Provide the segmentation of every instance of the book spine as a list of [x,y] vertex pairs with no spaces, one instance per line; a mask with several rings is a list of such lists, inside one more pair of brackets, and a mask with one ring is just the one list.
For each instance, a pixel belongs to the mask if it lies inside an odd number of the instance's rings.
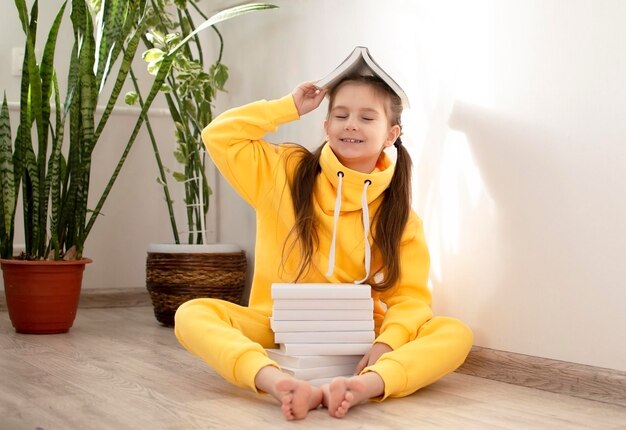
[[374,330],[375,325],[373,319],[366,320],[344,321],[336,321],[332,320],[324,321],[302,321],[298,320],[286,321],[277,321],[272,318],[271,317],[270,322],[271,327],[274,332],[296,332],[317,331],[321,332],[326,331],[365,331]]
[[274,299],[362,299],[371,298],[371,287],[368,285],[346,284],[275,284],[271,285],[271,297]]
[[373,319],[373,312],[367,309],[363,310],[359,309],[355,310],[293,310],[279,309],[274,311],[272,316],[275,321],[289,321],[293,320],[308,321],[329,321],[327,320],[340,321],[371,320]]
[[275,333],[275,343],[360,343],[373,342],[375,337],[374,331],[346,331],[344,332],[279,332]]
[[350,364],[346,365],[342,365],[319,367],[303,369],[283,367],[282,370],[290,374],[296,378],[305,380],[325,378],[331,378],[341,376],[350,376],[354,375],[355,365]]
[[361,355],[335,355],[331,356],[325,355],[298,356],[286,355],[278,349],[269,349],[267,350],[268,357],[275,361],[280,366],[302,369],[305,368],[320,367],[340,365],[351,365],[355,367],[363,356]]
[[289,299],[277,299],[273,301],[273,310],[283,309],[302,310],[317,310],[360,309],[367,309],[373,312],[373,301],[370,297],[369,299]]
[[311,355],[362,355],[368,352],[371,347],[371,343],[332,344],[298,344],[291,343],[287,344],[281,344],[280,349],[285,353],[291,355],[300,355],[304,356]]

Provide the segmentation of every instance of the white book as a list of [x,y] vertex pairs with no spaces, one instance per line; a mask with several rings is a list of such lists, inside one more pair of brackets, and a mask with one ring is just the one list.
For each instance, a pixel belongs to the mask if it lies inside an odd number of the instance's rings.
[[310,309],[322,310],[341,309],[368,309],[373,312],[373,301],[370,297],[366,299],[276,299],[273,303],[273,309],[297,309],[301,310]]
[[330,320],[326,321],[303,321],[299,320],[281,321],[274,320],[274,318],[270,318],[270,323],[271,327],[274,332],[295,332],[318,331],[363,331],[374,330],[375,325],[373,319],[366,320],[344,321],[334,321]]
[[356,366],[355,364],[342,364],[344,365],[339,365],[320,367],[302,369],[285,367],[280,368],[285,372],[299,379],[306,380],[313,380],[323,378],[332,378],[340,376],[353,376]]
[[278,365],[293,368],[303,369],[307,368],[340,365],[349,365],[356,366],[363,356],[362,354],[358,355],[319,355],[299,356],[289,355],[278,349],[267,349],[266,351],[269,357],[277,363]]
[[356,367],[359,361],[363,358],[363,354],[353,355],[289,355],[279,349],[266,349],[268,357],[275,361],[280,366],[302,369],[307,369],[311,367],[315,367],[336,366],[342,364],[350,364]]
[[362,299],[371,298],[371,286],[364,284],[332,283],[273,283],[271,287],[271,295],[272,299]]
[[280,345],[280,350],[287,354],[296,356],[319,355],[354,355],[367,353],[371,347],[372,343],[335,343],[313,344],[299,343],[301,344],[289,343]]
[[272,318],[276,321],[290,321],[294,320],[309,321],[327,321],[329,320],[338,321],[373,320],[373,311],[368,309],[344,310],[300,310],[278,309],[273,311]]
[[387,83],[392,90],[400,97],[404,108],[409,108],[409,101],[406,94],[393,78],[378,65],[370,53],[367,47],[357,46],[346,59],[327,75],[315,83],[318,88],[332,88],[344,78],[353,75],[362,75],[377,76]]
[[359,343],[374,342],[375,336],[373,329],[372,331],[354,331],[332,332],[275,332],[275,343]]

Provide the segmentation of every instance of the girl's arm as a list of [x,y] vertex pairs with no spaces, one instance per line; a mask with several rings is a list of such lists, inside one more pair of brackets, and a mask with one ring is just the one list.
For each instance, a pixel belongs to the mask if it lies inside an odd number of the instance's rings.
[[272,186],[275,179],[274,170],[280,161],[284,148],[266,142],[261,139],[266,133],[275,131],[282,124],[295,120],[319,106],[325,94],[325,90],[319,90],[311,83],[303,83],[294,89],[292,93],[277,100],[263,100],[226,111],[213,120],[202,132],[202,137],[209,154],[222,174],[243,198],[255,208],[264,194],[266,187]]
[[274,170],[280,159],[280,155],[284,149],[278,146],[267,143],[261,139],[266,133],[274,131],[282,124],[298,119],[299,116],[291,94],[280,99],[268,101],[262,100],[229,110],[216,117],[202,132],[202,139],[213,161],[221,173],[233,187],[251,206],[255,207],[264,194],[264,189],[271,184]]

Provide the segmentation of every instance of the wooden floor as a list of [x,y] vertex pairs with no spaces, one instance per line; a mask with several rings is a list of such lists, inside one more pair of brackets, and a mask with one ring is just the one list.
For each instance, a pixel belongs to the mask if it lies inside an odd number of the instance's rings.
[[0,430],[43,429],[245,429],[250,428],[261,430],[266,428],[343,429],[626,429],[626,408],[502,383],[455,373],[409,397],[359,406],[342,420],[331,418],[321,409],[310,413],[305,421],[295,423],[283,421],[276,403],[266,395],[259,395],[230,386],[200,361],[179,346],[171,328],[162,327],[155,320],[150,307],[105,309],[81,309],[74,326],[68,334],[40,336],[15,334],[6,312],[0,312]]

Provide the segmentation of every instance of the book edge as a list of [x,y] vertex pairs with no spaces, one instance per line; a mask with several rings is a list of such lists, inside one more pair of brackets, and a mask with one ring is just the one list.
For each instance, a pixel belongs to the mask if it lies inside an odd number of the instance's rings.
[[[371,71],[375,75],[379,77],[388,84],[401,99],[404,108],[410,107],[407,94],[402,88],[374,59],[367,47],[358,46],[353,50],[351,54],[342,61],[338,66],[325,76],[316,82],[317,88],[332,88],[342,78],[359,69],[360,63],[364,63]],[[348,61],[354,58],[353,62]]]

